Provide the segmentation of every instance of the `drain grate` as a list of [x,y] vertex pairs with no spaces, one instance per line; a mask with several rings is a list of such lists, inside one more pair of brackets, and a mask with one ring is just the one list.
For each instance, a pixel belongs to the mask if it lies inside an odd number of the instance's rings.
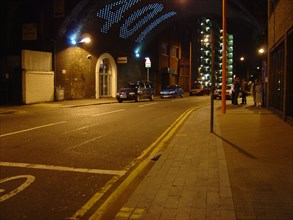
[[157,154],[151,158],[152,161],[156,161],[160,159],[158,158],[160,158],[162,154]]

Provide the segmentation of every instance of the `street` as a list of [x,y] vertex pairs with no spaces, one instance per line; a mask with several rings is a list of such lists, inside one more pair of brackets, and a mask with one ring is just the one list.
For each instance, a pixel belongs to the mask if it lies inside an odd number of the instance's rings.
[[52,104],[21,106],[18,112],[0,116],[1,124],[0,130],[1,156],[0,163],[1,167],[0,206],[1,219],[88,219],[91,215],[119,185],[124,178],[131,173],[131,169],[138,165],[140,157],[146,154],[146,150],[177,120],[184,112],[192,107],[203,105],[210,102],[210,96],[194,97],[185,96],[184,98],[170,99],[156,99],[152,101],[130,102],[74,107],[59,107]]

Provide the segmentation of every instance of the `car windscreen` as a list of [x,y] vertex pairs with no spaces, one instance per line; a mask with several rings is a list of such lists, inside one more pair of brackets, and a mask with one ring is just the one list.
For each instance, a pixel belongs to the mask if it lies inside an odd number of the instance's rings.
[[176,87],[175,85],[171,85],[167,86],[163,89],[169,89],[173,90],[177,88]]
[[193,87],[195,89],[201,89],[202,87],[203,86],[199,83],[195,83]]
[[126,84],[121,88],[125,89],[132,88],[132,89],[137,87],[137,84],[133,83],[128,83]]

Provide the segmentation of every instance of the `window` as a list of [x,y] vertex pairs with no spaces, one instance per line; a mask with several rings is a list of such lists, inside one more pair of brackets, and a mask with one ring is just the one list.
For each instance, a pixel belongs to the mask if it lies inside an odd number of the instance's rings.
[[270,75],[270,107],[278,111],[283,111],[283,101],[284,73],[284,45],[283,43],[279,46],[272,52],[271,57],[271,63],[270,70],[271,68]]
[[161,47],[161,54],[164,55],[168,55],[168,48],[167,44],[162,44]]

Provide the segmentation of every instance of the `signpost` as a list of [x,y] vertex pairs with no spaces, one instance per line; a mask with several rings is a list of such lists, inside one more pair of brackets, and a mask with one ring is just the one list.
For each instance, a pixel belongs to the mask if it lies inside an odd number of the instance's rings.
[[214,39],[214,29],[212,29],[211,36],[211,43],[212,57],[212,61],[211,66],[212,64],[211,71],[211,81],[212,79],[211,86],[211,111],[210,128],[210,132],[213,133],[214,123],[214,99],[215,81],[215,56]]
[[149,81],[149,70],[151,67],[151,62],[149,57],[145,57],[145,67],[147,70],[147,81]]
[[227,56],[227,50],[226,52],[227,46],[226,48],[227,41],[226,37],[227,29],[226,14],[227,16],[227,0],[222,0],[222,24],[223,28],[222,37],[223,41],[222,56],[222,107],[221,109],[223,114],[227,113],[226,112],[226,74]]

